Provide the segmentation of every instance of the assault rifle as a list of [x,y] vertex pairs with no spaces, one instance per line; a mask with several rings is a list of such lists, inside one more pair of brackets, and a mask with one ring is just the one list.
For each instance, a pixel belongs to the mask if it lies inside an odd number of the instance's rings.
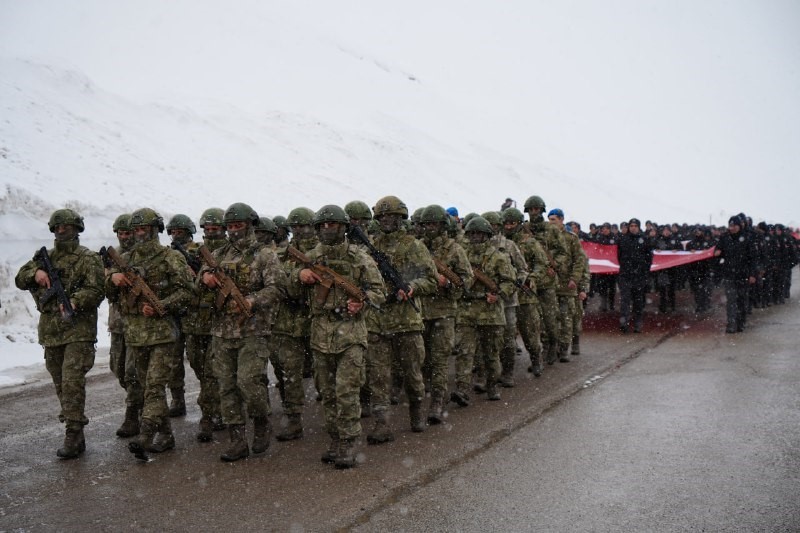
[[173,240],[170,245],[173,249],[181,253],[184,257],[189,267],[191,268],[195,275],[198,273],[202,265],[202,263],[199,258],[191,256],[182,244],[178,242]]
[[366,292],[341,275],[322,263],[314,262],[307,256],[292,246],[287,246],[287,255],[296,262],[312,270],[315,274],[321,278],[319,284],[323,289],[315,294],[315,299],[318,304],[323,304],[330,290],[334,285],[342,289],[350,298],[365,303],[379,310],[379,307],[370,302]]
[[50,279],[50,286],[44,293],[38,302],[40,308],[50,300],[54,295],[58,302],[63,309],[61,312],[64,320],[74,320],[75,311],[67,295],[58,271],[51,262],[46,247],[43,247],[34,254],[34,258],[48,275]]
[[111,260],[108,255],[107,249],[104,245],[98,252],[101,258],[103,265],[105,269],[109,269],[113,266],[113,262]]
[[436,267],[438,272],[454,285],[459,288],[461,288],[464,286],[464,282],[462,278],[454,271],[442,261],[437,258],[432,256]]
[[218,310],[223,309],[226,300],[229,296],[236,302],[241,311],[244,315],[243,319],[250,319],[253,315],[250,302],[245,297],[232,279],[222,270],[210,251],[205,245],[200,245],[199,252],[203,261],[209,266],[213,275],[217,281],[217,293],[215,305]]
[[[375,247],[371,242],[360,226],[351,226],[348,234],[356,241],[366,246],[370,254],[376,263],[383,278],[398,290],[403,290],[407,295],[411,290],[410,285],[405,281],[386,255]],[[406,299],[414,309],[418,312],[420,311],[412,298]]]
[[524,293],[529,296],[533,295],[534,294],[532,288],[524,282],[520,280],[515,280],[514,285]]
[[130,284],[130,289],[127,295],[129,306],[135,305],[135,300],[141,295],[160,317],[167,315],[167,310],[153,291],[146,282],[139,274],[135,272],[116,250],[112,246],[105,249],[108,256],[117,266],[125,276]]
[[495,294],[495,295],[499,294],[499,288],[497,284],[482,270],[478,267],[472,265],[472,270],[476,280],[485,286],[489,293]]

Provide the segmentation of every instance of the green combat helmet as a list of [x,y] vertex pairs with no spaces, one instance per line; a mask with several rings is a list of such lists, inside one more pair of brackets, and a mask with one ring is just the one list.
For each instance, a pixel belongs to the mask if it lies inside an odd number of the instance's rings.
[[503,224],[516,222],[517,223],[524,223],[524,217],[523,213],[516,208],[510,207],[503,211],[501,217]]
[[286,217],[285,217],[281,215],[278,215],[274,217],[273,216],[272,220],[275,225],[279,228],[287,229],[287,225],[288,226]]
[[449,225],[450,217],[444,208],[439,205],[433,204],[423,209],[420,218],[419,223],[423,224],[428,223],[444,223]]
[[196,233],[196,229],[195,225],[192,221],[187,215],[181,214],[175,214],[170,220],[166,226],[167,234],[169,235],[173,229],[185,229],[190,235],[194,235]]
[[534,195],[529,197],[524,204],[524,209],[526,213],[532,208],[540,208],[543,212],[547,209],[544,200],[539,196]]
[[416,225],[420,223],[422,214],[425,208],[421,207],[417,209],[416,209],[411,216],[411,221]]
[[466,226],[474,217],[479,216],[477,213],[471,212],[464,216],[462,220],[463,227],[466,228]]
[[334,222],[343,224],[349,227],[350,223],[349,217],[344,209],[336,205],[326,205],[319,209],[314,215],[312,222],[315,227],[326,222]]
[[204,229],[206,225],[217,226],[225,226],[224,217],[224,210],[220,208],[208,208],[201,214],[199,226]]
[[344,210],[350,219],[364,219],[371,220],[373,216],[372,212],[365,202],[355,200],[357,201],[352,201],[345,205]]
[[304,207],[297,207],[290,212],[286,219],[286,223],[290,226],[301,225],[312,225],[315,214],[311,209]]
[[259,222],[259,218],[258,215],[253,208],[246,204],[241,202],[237,202],[228,207],[228,208],[225,212],[223,220],[226,226],[232,222],[249,222],[252,226],[257,226]]
[[408,209],[405,203],[395,196],[387,196],[380,199],[373,208],[374,216],[377,217],[388,214],[396,214],[401,215],[404,219],[408,219]]
[[488,221],[479,215],[475,215],[467,224],[465,228],[465,233],[474,232],[480,232],[485,233],[490,236],[494,235],[493,229]]
[[119,231],[131,231],[132,229],[130,222],[131,214],[120,214],[115,220],[112,226],[112,230],[115,234]]
[[84,230],[84,222],[83,217],[73,210],[68,208],[62,208],[64,209],[59,209],[53,212],[48,223],[49,229],[53,234],[57,225],[71,225],[76,227],[79,233]]
[[163,219],[157,212],[150,208],[142,208],[135,211],[131,214],[131,219],[130,224],[132,228],[143,226],[152,226],[157,227],[159,233],[163,232],[165,228]]
[[500,213],[493,211],[482,213],[481,217],[483,218],[492,225],[502,225]]
[[268,217],[259,217],[259,223],[257,228],[257,232],[265,232],[275,234],[277,234],[278,228],[274,221]]

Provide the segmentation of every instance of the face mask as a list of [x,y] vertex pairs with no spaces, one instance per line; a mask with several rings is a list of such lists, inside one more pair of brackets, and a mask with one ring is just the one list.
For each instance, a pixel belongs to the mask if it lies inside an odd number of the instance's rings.
[[56,242],[67,242],[76,239],[78,235],[78,232],[75,226],[71,225],[63,225],[56,228],[54,233]]

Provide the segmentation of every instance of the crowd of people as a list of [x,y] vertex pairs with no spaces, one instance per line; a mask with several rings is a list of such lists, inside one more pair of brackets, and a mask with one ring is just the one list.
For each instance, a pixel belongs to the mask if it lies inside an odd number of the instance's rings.
[[[199,221],[203,241],[193,239],[198,230],[190,217],[178,213],[166,223],[154,209],[144,208],[117,217],[112,228],[118,242],[99,253],[79,245],[84,219],[73,209],[57,209],[48,220],[56,245],[41,250],[16,275],[17,288],[31,292],[40,311],[39,337],[61,406],[59,418],[67,427],[59,458],[77,458],[85,451],[85,375],[94,363],[98,307],[105,298],[109,301],[110,367],[125,392],[125,416],[116,433],[139,461],[177,446],[169,419],[186,415],[184,356],[200,383],[198,442],[212,442],[214,432],[227,429],[230,442],[219,458],[232,462],[267,451],[273,435],[267,366],[272,366],[285,420],[273,437],[282,442],[303,438],[307,379],[313,379],[330,442],[320,459],[341,469],[356,466],[356,446],[366,420],[366,443],[375,446],[395,440],[388,416],[405,394],[410,427],[415,433],[442,423],[448,406],[469,407],[479,393],[496,402],[503,387],[513,387],[518,334],[529,357],[528,371],[538,378],[548,366],[580,354],[581,323],[587,297],[598,294],[605,310],[614,308],[616,285],[620,291],[620,330],[641,332],[645,293],[653,282],[661,292],[661,311],[675,310],[674,290],[688,280],[701,313],[709,307],[711,287],[720,279],[728,297],[728,332],[742,331],[748,306],[767,306],[787,299],[792,266],[797,263],[796,243],[782,227],[753,227],[743,216],[732,217],[726,233],[712,228],[660,227],[633,219],[617,230],[608,223],[584,233],[558,209],[548,211],[541,196],[528,197],[521,212],[509,197],[501,210],[459,217],[456,208],[431,205],[411,213],[397,196],[385,196],[371,208],[361,200],[317,209],[295,208],[287,216],[261,217],[246,203],[204,210]],[[684,249],[715,249],[716,259],[652,275],[649,268],[655,249]],[[620,268],[618,276],[592,274],[580,240],[617,245]],[[159,233],[167,231],[172,245],[160,245]],[[452,387],[448,369],[451,356],[456,370]]]

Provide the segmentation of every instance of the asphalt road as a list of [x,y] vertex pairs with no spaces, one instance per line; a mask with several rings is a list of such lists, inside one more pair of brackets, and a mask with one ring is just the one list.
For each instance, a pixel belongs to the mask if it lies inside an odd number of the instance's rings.
[[[228,436],[220,431],[212,444],[193,440],[200,411],[192,402],[188,416],[173,421],[178,447],[146,464],[137,463],[114,432],[123,418],[124,394],[106,368],[96,368],[89,381],[85,454],[79,460],[63,461],[54,456],[63,436],[54,391],[48,382],[0,390],[0,530],[47,531],[206,531],[219,529],[293,531],[499,531],[796,531],[800,529],[800,353],[800,298],[796,289],[789,304],[755,311],[745,334],[725,335],[720,293],[715,295],[716,310],[704,317],[695,317],[685,294],[679,298],[679,312],[668,315],[649,314],[642,334],[619,335],[613,314],[593,312],[587,316],[581,355],[569,363],[550,366],[538,380],[526,372],[526,356],[518,357],[515,389],[503,389],[500,403],[479,398],[469,409],[451,405],[447,423],[418,434],[410,432],[406,405],[394,407],[392,421],[397,441],[379,446],[360,445],[359,467],[340,472],[318,460],[328,443],[309,381],[305,439],[289,443],[273,442],[267,453],[228,465],[219,460]],[[188,398],[195,399],[198,385],[187,366]],[[281,409],[273,388],[274,423],[279,424]]]

